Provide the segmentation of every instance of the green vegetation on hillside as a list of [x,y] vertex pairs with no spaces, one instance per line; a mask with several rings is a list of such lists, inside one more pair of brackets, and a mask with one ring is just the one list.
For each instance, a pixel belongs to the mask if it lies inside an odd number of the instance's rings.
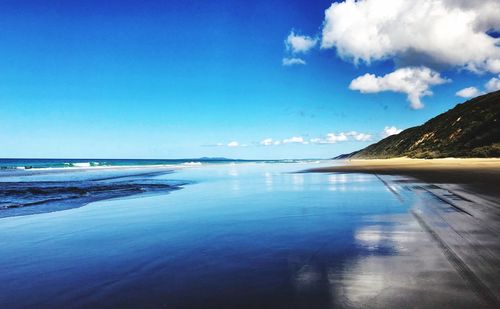
[[386,158],[407,156],[413,158],[471,157],[500,157],[500,90],[480,96],[458,105],[452,109],[428,121],[423,125],[407,129],[396,135],[390,136],[359,151],[343,156],[351,158]]

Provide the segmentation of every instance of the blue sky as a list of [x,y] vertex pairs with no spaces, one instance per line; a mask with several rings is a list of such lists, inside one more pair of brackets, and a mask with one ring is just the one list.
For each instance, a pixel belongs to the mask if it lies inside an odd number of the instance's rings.
[[[361,148],[381,138],[385,127],[405,128],[419,124],[465,100],[455,94],[461,89],[473,86],[481,93],[483,85],[495,77],[495,56],[489,56],[488,68],[464,69],[465,65],[442,61],[432,68],[445,82],[431,86],[433,95],[421,97],[424,108],[412,109],[405,93],[392,92],[381,79],[378,90],[366,94],[365,78],[357,89],[348,89],[353,80],[367,73],[382,76],[396,70],[411,58],[388,52],[391,56],[355,62],[356,49],[339,52],[342,42],[334,38],[339,46],[325,47],[323,28],[326,22],[325,12],[333,1],[44,1],[0,1],[0,115],[1,157],[148,158],[174,158],[212,156],[240,158],[326,158]],[[293,30],[295,36],[315,40],[315,45],[303,53],[284,42]],[[283,58],[301,59],[307,64],[283,65]],[[428,65],[429,61],[410,65]]]

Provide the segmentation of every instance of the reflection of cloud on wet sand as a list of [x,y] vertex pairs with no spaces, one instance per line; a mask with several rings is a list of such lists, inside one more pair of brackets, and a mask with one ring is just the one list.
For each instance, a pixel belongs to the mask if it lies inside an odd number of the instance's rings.
[[328,258],[328,246],[314,255],[303,259],[302,267],[296,267],[292,280],[297,293],[307,294],[313,287],[329,294],[328,301],[331,306],[348,307],[364,307],[385,308],[397,308],[421,306],[472,307],[477,304],[477,299],[441,252],[428,236],[410,216],[405,214],[378,218],[354,231],[353,236],[358,247],[351,257],[337,258]]
[[272,173],[268,172],[265,172],[264,174],[264,178],[265,184],[267,191],[273,191],[273,177]]
[[339,191],[343,192],[348,191],[366,191],[366,186],[362,184],[373,180],[373,175],[354,174],[350,174],[334,173],[327,176],[328,188],[329,191]]
[[454,307],[472,305],[476,302],[475,296],[466,285],[431,239],[410,216],[400,215],[398,222],[366,226],[356,231],[354,235],[357,242],[363,249],[361,253],[365,252],[366,256],[347,262],[341,272],[330,271],[328,275],[331,286],[336,299],[356,307],[365,304],[370,304],[374,307],[414,307],[416,303],[423,307],[441,305]]
[[302,191],[304,188],[304,176],[303,174],[295,173],[296,174],[292,174],[292,178],[291,178],[293,186],[293,190]]
[[361,245],[371,251],[383,248],[390,250],[396,253],[406,250],[407,244],[415,241],[415,233],[404,231],[400,231],[392,229],[388,230],[382,225],[376,225],[363,228],[356,231],[354,236],[358,244]]

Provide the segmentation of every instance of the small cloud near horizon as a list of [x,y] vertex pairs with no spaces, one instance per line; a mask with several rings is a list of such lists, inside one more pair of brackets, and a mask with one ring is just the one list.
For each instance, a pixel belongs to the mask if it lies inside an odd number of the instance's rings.
[[301,137],[293,136],[293,137],[285,139],[281,142],[284,144],[305,144],[308,142],[306,141],[305,141],[303,137]]
[[498,77],[494,77],[489,80],[485,85],[485,87],[488,92],[492,92],[495,91],[500,90],[500,75],[499,73]]
[[[220,143],[208,145],[204,145],[202,146],[219,147],[229,147],[233,148],[238,147],[261,146],[273,146],[297,144],[298,145],[324,145],[333,144],[341,142],[370,142],[374,140],[372,134],[355,131],[344,131],[346,132],[332,133],[328,133],[324,136],[307,139],[301,136],[294,136],[283,139],[274,139],[270,137],[263,139],[259,142],[254,142],[247,144],[242,144],[237,141],[232,141],[228,143]],[[399,129],[394,126],[386,126],[380,135],[384,137],[400,133],[403,129]]]
[[494,77],[487,81],[484,85],[484,87],[485,91],[481,91],[477,88],[473,86],[462,89],[456,92],[456,96],[457,96],[465,98],[470,98],[478,96],[483,94],[500,90],[500,75],[497,76],[499,77]]
[[266,138],[259,142],[259,145],[264,146],[272,146],[292,144],[302,144],[304,145],[313,144],[317,145],[334,144],[338,142],[354,141],[361,142],[365,142],[372,141],[372,135],[355,131],[348,131],[350,132],[329,133],[322,137],[318,137],[307,140],[300,136],[295,136],[281,140],[275,140],[271,138]]
[[328,133],[325,137],[321,138],[314,138],[309,141],[314,144],[334,144],[338,142],[344,142],[352,140],[360,142],[366,142],[372,140],[372,135],[355,131],[351,131],[349,132],[341,132],[337,134],[333,133]]
[[456,92],[456,96],[464,98],[471,98],[476,96],[480,94],[480,91],[475,87],[467,87]]
[[385,138],[389,136],[398,134],[404,130],[400,129],[399,129],[394,126],[386,126],[381,134],[383,138]]

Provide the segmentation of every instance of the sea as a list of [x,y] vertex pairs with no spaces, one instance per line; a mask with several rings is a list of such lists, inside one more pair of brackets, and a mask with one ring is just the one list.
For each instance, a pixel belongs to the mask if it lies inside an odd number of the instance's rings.
[[245,160],[239,159],[217,158],[201,157],[203,158],[171,159],[84,159],[74,159],[76,158],[66,159],[38,158],[0,158],[0,170],[7,170],[18,169],[22,170],[35,169],[62,168],[78,168],[101,167],[128,167],[133,166],[186,165],[218,164],[258,162],[263,163],[283,163],[306,162],[315,162],[319,159],[295,160],[290,159],[282,160]]

